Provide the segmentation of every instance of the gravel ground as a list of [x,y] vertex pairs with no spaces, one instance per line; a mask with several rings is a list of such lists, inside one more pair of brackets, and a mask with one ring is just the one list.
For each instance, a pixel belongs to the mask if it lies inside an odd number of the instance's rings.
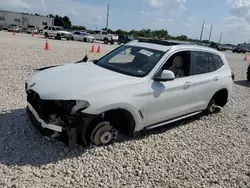
[[[79,60],[85,56],[91,48],[91,44],[86,44],[81,42],[49,40],[51,51],[44,51],[45,40],[36,36],[21,34],[13,35],[7,32],[0,32],[0,125],[0,187],[130,187],[216,187],[250,187],[250,84],[246,82],[245,74],[248,63],[243,61],[244,56],[225,52],[232,68],[236,75],[236,81],[234,87],[234,92],[231,100],[221,113],[205,117],[197,117],[148,132],[137,139],[122,142],[113,145],[85,150],[79,147],[73,151],[69,151],[64,145],[57,141],[50,142],[43,138],[39,132],[32,126],[25,112],[25,102],[24,82],[28,75],[36,68],[48,65],[71,63]],[[91,59],[111,50],[115,46],[109,45],[102,45],[102,54],[90,54]]]

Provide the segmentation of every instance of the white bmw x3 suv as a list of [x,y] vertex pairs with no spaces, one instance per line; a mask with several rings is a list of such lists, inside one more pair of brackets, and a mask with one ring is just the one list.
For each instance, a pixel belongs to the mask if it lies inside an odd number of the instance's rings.
[[216,106],[224,107],[231,97],[233,84],[232,73],[224,54],[211,48],[194,45],[185,44],[149,39],[140,39],[118,47],[98,60],[90,61],[86,59],[77,63],[47,67],[43,68],[37,73],[29,77],[25,85],[27,96],[27,111],[33,123],[43,130],[44,134],[51,137],[66,135],[68,139],[68,147],[74,148],[78,142],[86,146],[93,145],[105,145],[117,140],[120,135],[132,136],[141,130],[154,128],[205,112],[214,113]]

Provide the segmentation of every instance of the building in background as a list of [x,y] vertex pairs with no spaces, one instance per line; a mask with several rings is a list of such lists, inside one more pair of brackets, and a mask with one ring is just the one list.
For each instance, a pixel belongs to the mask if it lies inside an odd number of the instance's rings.
[[40,29],[42,29],[46,26],[53,26],[54,24],[54,18],[46,17],[47,16],[33,15],[24,13],[20,13],[7,11],[0,10],[0,26],[4,27],[2,28],[6,28],[11,24],[15,24],[21,27],[22,28],[26,28],[30,25],[36,26]]

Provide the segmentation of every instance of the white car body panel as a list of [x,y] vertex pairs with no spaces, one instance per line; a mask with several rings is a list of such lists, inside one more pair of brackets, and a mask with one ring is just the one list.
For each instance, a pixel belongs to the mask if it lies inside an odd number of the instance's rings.
[[155,82],[151,80],[150,82],[149,91],[150,89],[149,96],[149,101],[147,117],[147,125],[152,125],[170,119],[184,115],[190,113],[190,109],[189,108],[194,88],[192,84],[188,86],[189,85],[186,85],[187,82],[191,82],[191,83],[195,80],[192,78],[180,78],[175,80],[167,82]]
[[84,41],[84,38],[88,39],[87,40],[87,42],[90,42],[94,40],[94,37],[92,36],[86,35],[82,35],[72,34],[72,38],[73,36],[74,40],[79,41]]
[[[125,45],[132,45],[155,49],[167,52],[150,72],[147,76],[141,78],[126,75],[109,70],[96,65],[92,62],[88,62],[76,64],[68,64],[48,69],[38,73],[30,77],[27,82],[28,88],[34,90],[40,95],[41,99],[52,100],[72,100],[87,101],[91,105],[82,112],[89,114],[99,114],[109,110],[121,108],[128,110],[133,116],[136,124],[135,131],[138,131],[148,126],[166,121],[170,119],[205,109],[212,96],[221,88],[226,88],[230,97],[232,92],[233,82],[231,77],[231,70],[223,54],[212,49],[205,47],[188,45],[166,46],[154,44],[140,43],[134,41]],[[180,78],[171,81],[163,82],[157,82],[152,80],[153,77],[165,61],[173,54],[183,50],[200,50],[214,53],[221,56],[225,65],[220,69],[211,73]],[[218,75],[218,81],[213,80]],[[30,88],[34,83],[35,85]]]

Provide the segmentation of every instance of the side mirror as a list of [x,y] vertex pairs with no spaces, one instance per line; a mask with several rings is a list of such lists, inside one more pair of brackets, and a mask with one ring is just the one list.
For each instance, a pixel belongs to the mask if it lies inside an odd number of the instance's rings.
[[170,81],[175,79],[175,76],[173,72],[169,70],[163,70],[160,76],[156,77],[155,80],[158,81],[165,81],[163,82],[167,81]]

